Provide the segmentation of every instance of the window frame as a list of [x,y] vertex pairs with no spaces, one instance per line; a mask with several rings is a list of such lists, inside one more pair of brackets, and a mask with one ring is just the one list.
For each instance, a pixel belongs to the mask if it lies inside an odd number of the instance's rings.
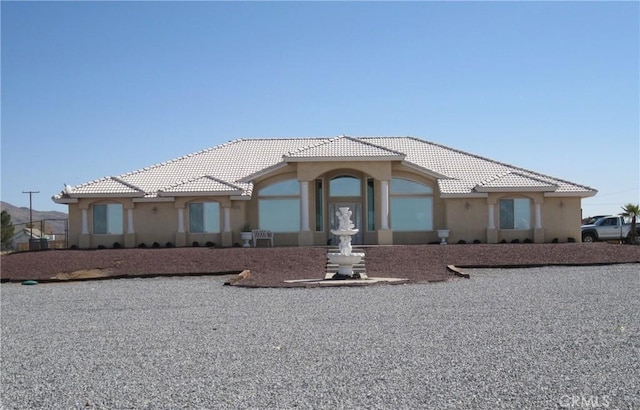
[[[404,177],[392,177],[389,188],[389,211],[391,230],[399,232],[429,232],[434,231],[434,189],[430,185],[411,179]],[[398,227],[398,218],[394,218],[394,208],[396,208],[399,203],[399,199],[405,199],[425,200],[427,214],[426,215],[426,227],[418,229],[408,229],[407,227],[403,226]],[[423,192],[404,192],[398,191],[394,192],[394,181],[404,181],[401,183],[410,183],[425,189]],[[395,201],[396,206],[393,205]],[[411,226],[418,226],[415,224]]]
[[[188,203],[188,219],[189,233],[194,234],[217,234],[221,233],[221,225],[220,221],[221,217],[221,207],[219,202],[215,201],[211,201],[197,200]],[[202,205],[201,213],[202,227],[202,231],[197,231],[193,230],[193,220],[194,214],[192,207],[195,205]],[[207,204],[216,205],[216,211],[217,215],[213,217],[213,220],[209,219],[206,207]],[[214,222],[213,230],[211,231],[207,230],[209,220]]]
[[[500,230],[511,231],[524,231],[531,230],[533,225],[532,210],[532,202],[531,198],[525,197],[507,197],[498,199],[498,209],[499,213],[498,218],[498,226]],[[526,228],[518,224],[518,218],[523,215],[525,210],[522,205],[525,200],[527,204],[526,209]],[[506,209],[503,203],[507,203],[509,200],[511,204],[510,214],[505,214]],[[510,222],[505,218],[511,217]]]
[[[288,178],[286,179],[278,180],[259,189],[257,197],[258,224],[260,229],[267,229],[273,232],[280,233],[295,233],[300,232],[301,222],[302,218],[300,210],[301,204],[301,195],[300,182],[295,178]],[[292,201],[296,201],[297,212],[293,214],[296,229],[294,230],[285,229],[283,230],[265,223],[267,219],[263,213],[264,208],[262,204],[266,201]],[[280,183],[284,187],[294,180],[297,184],[296,193],[285,192],[281,194],[275,192],[271,192],[271,189],[276,188]],[[291,212],[285,213],[290,217],[292,216]]]
[[[92,205],[92,227],[93,235],[120,235],[124,234],[124,206],[120,203],[99,203]],[[99,212],[95,211],[99,207],[105,209],[104,214],[105,219],[104,224],[104,232],[97,232],[96,228],[99,224],[95,222]],[[110,220],[115,216],[119,219],[120,223],[118,227],[119,232],[111,232],[111,228],[115,227],[114,223],[119,222]],[[119,210],[119,217],[109,210],[117,209]]]

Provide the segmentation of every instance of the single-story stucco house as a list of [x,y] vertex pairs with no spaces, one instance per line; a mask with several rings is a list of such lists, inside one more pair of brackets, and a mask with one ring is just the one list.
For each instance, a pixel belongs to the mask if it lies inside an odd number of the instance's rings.
[[361,137],[339,136],[331,138],[240,139],[122,175],[106,177],[73,187],[69,186],[52,198],[54,202],[69,206],[69,244],[79,248],[111,247],[116,243],[124,247],[149,246],[155,242],[162,245],[191,246],[194,242],[230,246],[240,241],[240,227],[246,224],[274,232],[275,246],[324,245],[331,242],[336,210],[342,206],[351,207],[353,223],[360,231],[353,239],[354,244],[421,244],[438,241],[437,229],[450,230],[449,243],[458,241],[492,243],[530,240],[536,243],[580,239],[581,199],[595,195],[597,191],[592,188],[502,163],[413,137]]

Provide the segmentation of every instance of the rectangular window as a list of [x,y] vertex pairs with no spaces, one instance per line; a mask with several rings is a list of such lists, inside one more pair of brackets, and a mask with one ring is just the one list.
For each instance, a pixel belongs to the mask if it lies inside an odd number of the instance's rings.
[[530,229],[531,225],[531,208],[530,199],[526,198],[517,198],[513,199],[502,199],[499,201],[500,221],[500,229],[508,229],[523,230]]
[[259,199],[259,213],[260,229],[270,230],[274,232],[299,232],[300,228],[300,199],[296,198],[290,199]]
[[394,231],[426,231],[433,230],[433,201],[431,197],[393,197],[390,199],[391,209],[391,213],[392,227]]
[[94,234],[108,234],[119,235],[123,233],[123,206],[120,204],[99,204],[93,206],[93,228]]
[[374,179],[367,179],[367,231],[375,231],[375,208],[374,204],[375,204]]
[[220,233],[220,210],[219,203],[215,202],[206,202],[202,203],[189,203],[189,229],[191,233]]
[[315,182],[315,202],[316,222],[316,226],[315,230],[321,233],[324,229],[324,221],[323,206],[324,202],[323,197],[323,184],[321,179],[317,179]]

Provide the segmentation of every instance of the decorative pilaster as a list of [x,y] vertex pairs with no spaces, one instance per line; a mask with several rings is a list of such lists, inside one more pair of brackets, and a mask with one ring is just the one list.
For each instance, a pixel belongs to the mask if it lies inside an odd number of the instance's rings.
[[221,237],[222,246],[231,246],[233,241],[232,237],[231,224],[231,207],[223,207],[223,231]]
[[186,245],[186,235],[184,227],[184,207],[177,208],[178,223],[178,227],[176,235],[176,246],[181,247]]
[[381,220],[381,230],[389,230],[389,181],[380,181],[381,191],[381,212],[380,216]]
[[301,199],[300,203],[301,209],[301,231],[310,231],[309,218],[309,181],[299,181],[300,185]]
[[127,211],[127,231],[124,237],[124,246],[127,248],[132,248],[136,246],[133,217],[133,208],[128,208]]
[[487,243],[498,243],[498,235],[497,230],[495,224],[495,203],[488,203],[488,213],[487,218],[488,216],[487,231]]

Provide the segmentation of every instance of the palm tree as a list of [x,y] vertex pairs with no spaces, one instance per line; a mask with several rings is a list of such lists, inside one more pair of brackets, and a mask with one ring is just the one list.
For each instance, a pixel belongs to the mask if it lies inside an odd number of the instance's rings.
[[636,220],[638,215],[640,215],[640,205],[629,203],[622,207],[623,212],[619,214],[631,218],[631,229],[629,235],[630,242],[636,245],[637,235],[636,225],[637,226]]

